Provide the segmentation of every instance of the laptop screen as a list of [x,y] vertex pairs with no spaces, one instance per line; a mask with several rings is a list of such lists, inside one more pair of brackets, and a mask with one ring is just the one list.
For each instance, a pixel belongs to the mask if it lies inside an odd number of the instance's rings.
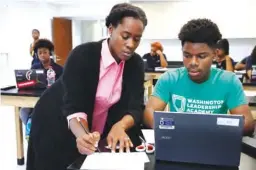
[[30,88],[37,88],[41,89],[42,88],[46,88],[47,84],[46,76],[44,72],[44,70],[40,69],[32,69],[30,70],[15,70],[15,75],[17,88],[21,89]]

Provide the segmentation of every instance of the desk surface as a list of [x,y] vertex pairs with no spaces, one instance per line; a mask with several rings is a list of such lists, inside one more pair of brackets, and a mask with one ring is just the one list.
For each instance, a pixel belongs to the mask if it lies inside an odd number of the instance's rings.
[[144,80],[144,81],[148,81],[153,79],[155,77],[151,75],[145,75]]
[[[7,90],[1,90],[1,95],[15,96],[19,96],[34,97],[40,97],[45,90],[46,89],[34,89],[24,90],[20,90],[14,87],[15,88],[8,89],[8,88],[7,86]],[[145,82],[153,79],[153,76],[149,75],[145,75],[144,80]]]
[[[37,90],[20,90],[16,88],[12,88],[12,89],[5,90],[1,90],[1,95],[16,96],[21,96],[36,97],[40,97],[42,93],[43,93],[45,89]],[[247,86],[254,87],[256,88],[256,83],[243,83],[243,86]],[[148,81],[154,78],[152,77],[154,76],[149,75],[145,75],[144,81]]]
[[[41,95],[45,90],[46,89],[36,89],[24,90],[20,90],[16,88],[10,88],[12,89],[5,90],[1,90],[1,95],[15,96],[19,96],[34,97],[40,97]],[[144,80],[145,82],[153,79],[153,76],[147,75],[146,74]]]
[[165,73],[167,71],[145,71],[145,73],[150,73],[148,74],[153,73],[160,73],[158,74],[162,73]]
[[255,86],[256,88],[256,82],[252,82],[254,83],[243,83],[243,86]]
[[20,96],[35,97],[40,97],[42,93],[43,93],[45,89],[35,90],[20,90],[16,88],[11,88],[13,89],[5,90],[1,90],[1,95],[16,96]]
[[[252,154],[248,152],[245,152],[241,153],[240,165],[239,168],[227,168],[212,166],[200,165],[181,163],[175,163],[159,161],[155,161],[155,159],[154,154],[148,154],[148,155],[150,162],[146,163],[144,169],[147,170],[195,170],[255,170],[256,165],[256,161],[255,156],[256,155],[248,156]],[[81,167],[86,157],[87,156],[82,156],[76,160],[73,164],[66,168],[69,170],[79,170]],[[106,141],[102,140],[104,141],[100,141],[99,146],[100,147],[102,152],[107,152],[109,151],[104,148]]]
[[[145,164],[145,170],[189,170],[255,170],[256,164],[256,159],[253,158],[243,153],[241,155],[241,162],[239,168],[234,168],[218,167],[214,166],[198,165],[193,164],[175,163],[159,161],[155,161],[154,156],[155,155],[148,155],[150,162]],[[85,156],[81,156],[78,160],[75,161],[72,165],[67,168],[69,170],[79,170],[82,165],[85,158]]]

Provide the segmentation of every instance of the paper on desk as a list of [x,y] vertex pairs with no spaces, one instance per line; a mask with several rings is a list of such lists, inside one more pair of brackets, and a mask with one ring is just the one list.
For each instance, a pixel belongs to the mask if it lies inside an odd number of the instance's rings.
[[155,67],[155,71],[167,71],[168,69],[167,68],[159,67]]
[[145,139],[147,143],[154,144],[155,144],[154,130],[150,129],[143,129],[142,132]]
[[235,73],[240,74],[245,74],[247,72],[244,70],[240,70],[242,71],[235,71]]
[[256,92],[254,91],[249,91],[245,90],[244,92],[246,97],[256,97]]
[[243,75],[236,75],[236,77],[240,79],[241,77],[242,79]]
[[81,169],[92,170],[118,170],[132,170],[130,169],[137,170],[144,170],[144,163],[149,162],[148,156],[147,156],[145,152],[141,152],[123,153],[114,153],[105,152],[101,153],[95,153],[91,155],[87,156],[81,168]]

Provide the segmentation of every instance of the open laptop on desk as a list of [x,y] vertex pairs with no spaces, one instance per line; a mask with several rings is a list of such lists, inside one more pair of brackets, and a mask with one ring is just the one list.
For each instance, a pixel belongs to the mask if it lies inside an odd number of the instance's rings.
[[154,68],[149,68],[148,64],[146,59],[143,59],[144,67],[144,71],[147,72],[154,72],[155,71]]
[[15,70],[15,75],[17,88],[20,89],[44,89],[47,87],[47,83],[46,74],[44,74],[44,70],[42,69],[28,69],[24,70]]
[[187,113],[164,112],[154,112],[154,119],[155,143],[156,152],[155,155],[157,160],[177,162],[194,163],[212,165],[237,167],[240,163],[240,158],[243,129],[244,120],[242,116],[238,115],[209,114]]
[[252,136],[247,136],[243,137],[243,141],[242,139],[243,145],[243,152],[244,152],[255,158],[256,158],[256,124],[255,127],[254,132]]

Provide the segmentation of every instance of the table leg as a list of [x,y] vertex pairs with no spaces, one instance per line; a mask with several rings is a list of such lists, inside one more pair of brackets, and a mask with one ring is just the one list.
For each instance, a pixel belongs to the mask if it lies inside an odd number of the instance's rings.
[[17,164],[20,165],[24,165],[24,155],[23,140],[23,136],[22,123],[19,116],[19,107],[15,107],[15,118],[16,132],[16,136],[17,152]]
[[151,80],[150,86],[148,88],[148,98],[152,95],[153,89],[153,80]]

